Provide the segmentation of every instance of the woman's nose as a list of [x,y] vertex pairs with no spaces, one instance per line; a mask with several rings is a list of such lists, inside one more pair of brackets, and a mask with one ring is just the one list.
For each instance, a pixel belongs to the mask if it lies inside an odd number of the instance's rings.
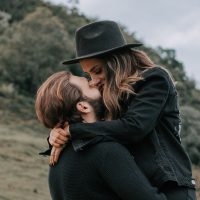
[[99,79],[93,79],[89,82],[89,86],[92,87],[96,87],[100,81]]

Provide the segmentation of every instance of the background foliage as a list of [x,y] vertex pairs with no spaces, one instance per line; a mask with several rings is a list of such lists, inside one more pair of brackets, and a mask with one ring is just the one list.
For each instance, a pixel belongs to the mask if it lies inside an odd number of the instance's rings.
[[[77,74],[81,73],[80,67],[75,65],[70,68],[66,68],[60,64],[61,61],[74,56],[74,35],[76,28],[95,20],[88,18],[82,14],[75,8],[70,8],[62,6],[55,6],[41,0],[4,0],[0,2],[0,95],[0,105],[1,123],[7,123],[19,119],[30,122],[35,120],[34,109],[34,96],[37,89],[43,80],[51,74],[57,71],[64,70],[70,70]],[[157,64],[165,66],[172,74],[175,80],[179,95],[182,120],[182,141],[184,146],[188,152],[194,164],[200,164],[200,92],[196,87],[195,81],[188,77],[184,69],[184,64],[176,58],[176,52],[172,49],[166,49],[162,47],[152,48],[145,45],[142,48]],[[136,38],[134,33],[129,33],[123,25],[121,26],[128,42],[136,41],[141,42]],[[28,123],[32,128],[34,123]]]

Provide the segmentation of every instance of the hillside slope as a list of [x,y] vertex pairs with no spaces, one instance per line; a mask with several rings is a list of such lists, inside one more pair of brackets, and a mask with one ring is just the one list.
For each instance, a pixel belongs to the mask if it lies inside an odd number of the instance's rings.
[[45,134],[41,134],[24,127],[24,125],[20,126],[16,124],[8,125],[0,124],[0,144],[1,142],[0,151],[0,200],[49,200],[50,196],[48,188],[48,158],[39,156],[38,152],[44,149],[47,145],[45,139]]

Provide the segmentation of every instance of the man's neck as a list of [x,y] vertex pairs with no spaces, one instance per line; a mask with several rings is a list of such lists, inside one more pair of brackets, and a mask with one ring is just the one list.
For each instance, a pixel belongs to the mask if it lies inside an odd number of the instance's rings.
[[91,112],[92,113],[83,114],[82,113],[83,123],[92,123],[97,121],[97,117],[96,117],[95,113]]

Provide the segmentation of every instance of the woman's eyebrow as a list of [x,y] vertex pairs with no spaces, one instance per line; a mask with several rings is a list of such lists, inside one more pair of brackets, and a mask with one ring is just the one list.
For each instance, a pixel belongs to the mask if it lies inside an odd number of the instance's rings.
[[95,71],[98,66],[98,64],[94,65],[89,71],[90,73]]

